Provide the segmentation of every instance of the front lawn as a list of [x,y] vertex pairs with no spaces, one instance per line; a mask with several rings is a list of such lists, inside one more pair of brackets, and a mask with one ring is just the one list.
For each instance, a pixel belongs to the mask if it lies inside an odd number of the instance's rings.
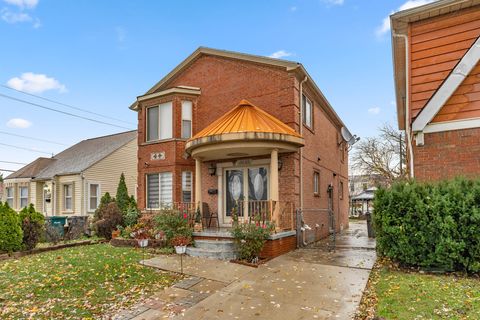
[[119,248],[106,244],[98,244],[71,248],[34,255],[27,256],[17,260],[10,260],[0,263],[0,319],[22,319],[26,318],[45,319],[81,319],[98,318],[103,315],[115,313],[119,309],[133,304],[143,296],[161,289],[172,284],[174,276],[137,264],[143,257],[142,251],[134,248]]
[[380,319],[480,319],[480,279],[476,277],[471,277],[452,275],[437,275],[401,270],[388,264],[378,266],[372,272],[368,288],[363,298],[361,309],[362,315],[356,319],[372,319],[375,315]]

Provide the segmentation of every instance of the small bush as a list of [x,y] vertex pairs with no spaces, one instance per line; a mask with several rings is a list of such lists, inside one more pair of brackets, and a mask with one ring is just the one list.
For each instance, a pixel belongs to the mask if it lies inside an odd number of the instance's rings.
[[120,177],[119,183],[117,189],[116,196],[116,200],[118,207],[123,214],[125,214],[126,213],[130,203],[130,198],[128,194],[128,190],[126,185],[124,173],[122,173]]
[[176,236],[184,236],[188,238],[192,237],[193,230],[189,225],[188,220],[182,216],[178,210],[162,210],[162,212],[158,214],[153,218],[156,224],[156,228],[163,233],[166,239],[168,245],[172,246],[171,240]]
[[45,241],[49,243],[56,244],[62,239],[62,236],[60,232],[57,228],[52,225],[47,223],[45,226]]
[[100,220],[101,218],[101,212],[103,212],[108,204],[115,202],[115,199],[111,197],[109,193],[107,191],[102,197],[100,201],[100,203],[98,207],[95,211],[94,216],[94,221]]
[[273,224],[264,224],[260,223],[260,216],[256,216],[253,222],[239,223],[235,212],[233,212],[232,218],[234,222],[233,224],[232,233],[237,250],[239,259],[245,260],[251,262],[256,261],[265,243],[274,227]]
[[125,226],[131,226],[135,225],[138,221],[140,214],[138,210],[135,206],[130,205],[127,210],[123,215],[124,221]]
[[31,205],[22,209],[19,214],[19,218],[22,226],[23,236],[23,241],[24,249],[31,250],[35,248],[41,237],[44,230],[45,223],[45,219],[43,215],[35,210],[33,204],[29,204]]
[[377,250],[379,254],[388,257],[406,265],[430,268],[438,268],[451,271],[458,270],[473,272],[480,272],[480,181],[458,179],[434,184],[425,183],[407,182],[397,183],[389,189],[380,188],[375,194],[373,219],[377,240]]
[[10,252],[17,251],[22,249],[23,232],[21,226],[19,216],[14,210],[9,207],[7,203],[3,204],[0,201],[0,251],[6,252]]
[[65,240],[73,240],[81,238],[83,236],[87,229],[87,217],[72,217],[68,219],[68,227],[64,237]]
[[98,214],[98,220],[94,222],[95,230],[98,236],[106,238],[108,240],[110,240],[112,236],[112,231],[114,231],[118,225],[123,225],[123,217],[121,212],[115,202],[111,202],[104,207],[102,209]]

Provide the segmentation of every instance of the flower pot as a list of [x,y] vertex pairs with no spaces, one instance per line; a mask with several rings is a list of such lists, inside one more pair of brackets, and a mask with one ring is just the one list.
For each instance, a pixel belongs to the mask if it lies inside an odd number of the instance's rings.
[[194,232],[201,232],[203,228],[202,227],[202,223],[195,223],[194,226]]
[[120,234],[120,230],[116,230],[112,231],[112,239],[115,239],[119,237],[121,233]]
[[139,239],[137,240],[139,247],[144,248],[142,247],[147,247],[148,245],[148,241],[149,243],[148,239]]
[[186,244],[185,246],[175,246],[175,250],[177,254],[185,254],[186,250],[186,246],[187,248]]

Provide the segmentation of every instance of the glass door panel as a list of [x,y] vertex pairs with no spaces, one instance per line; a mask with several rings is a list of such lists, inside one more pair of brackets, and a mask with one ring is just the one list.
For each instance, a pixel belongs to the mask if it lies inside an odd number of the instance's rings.
[[249,201],[264,200],[268,200],[268,186],[267,169],[263,167],[257,168],[248,168],[248,191]]
[[235,169],[231,170],[225,170],[226,184],[226,216],[231,217],[232,210],[238,202],[238,206],[243,206],[241,202],[244,198],[244,184],[243,169]]

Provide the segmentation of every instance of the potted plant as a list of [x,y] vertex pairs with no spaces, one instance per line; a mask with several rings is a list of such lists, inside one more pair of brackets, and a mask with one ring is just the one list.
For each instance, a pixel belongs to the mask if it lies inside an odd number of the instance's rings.
[[133,238],[137,240],[139,247],[146,247],[148,246],[149,238],[151,238],[150,236],[150,232],[145,228],[139,228],[132,232],[132,234]]
[[201,215],[200,208],[197,208],[196,212],[195,217],[194,231],[197,232],[201,232],[203,228],[202,225],[202,220]]
[[189,243],[190,243],[190,239],[188,237],[181,235],[177,235],[179,236],[175,236],[171,241],[171,243],[175,248],[177,254],[183,254],[186,252],[186,248]]
[[121,230],[117,229],[113,231],[112,232],[112,239],[114,239],[118,238],[121,234]]

